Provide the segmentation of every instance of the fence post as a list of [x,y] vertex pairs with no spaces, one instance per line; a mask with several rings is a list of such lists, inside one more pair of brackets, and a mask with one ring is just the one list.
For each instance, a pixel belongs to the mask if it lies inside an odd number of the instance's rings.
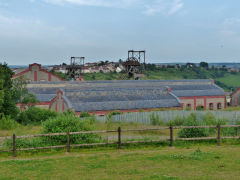
[[170,129],[170,147],[173,147],[173,128],[171,124]]
[[121,127],[118,127],[118,149],[121,149]]
[[217,139],[218,143],[218,146],[222,145],[221,144],[221,128],[220,124],[217,125],[218,133]]
[[13,152],[13,157],[16,157],[16,136],[17,135],[13,134],[13,150],[12,148]]
[[68,131],[66,135],[67,135],[67,152],[70,152],[70,133]]

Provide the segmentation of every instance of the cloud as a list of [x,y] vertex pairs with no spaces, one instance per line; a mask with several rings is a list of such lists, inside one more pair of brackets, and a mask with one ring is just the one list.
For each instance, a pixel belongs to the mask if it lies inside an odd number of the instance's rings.
[[22,20],[14,17],[10,17],[6,16],[0,14],[0,24],[6,23],[9,24],[17,24],[22,22]]
[[240,41],[240,32],[239,34],[240,27],[240,18],[234,17],[230,18],[226,18],[222,23],[219,29],[219,32],[220,36],[226,38],[228,40]]
[[[43,22],[38,19],[27,18],[23,18],[5,15],[0,13],[0,37],[4,37],[17,38],[21,37],[24,38],[31,38],[38,39],[41,37],[45,37],[45,34],[51,34],[55,35],[56,34],[60,34],[65,31],[63,27],[54,27],[47,24]],[[17,29],[17,34],[16,32]]]
[[137,8],[142,9],[143,13],[147,15],[154,15],[160,13],[167,16],[175,14],[181,10],[183,8],[184,4],[181,0],[43,0],[44,2],[58,5],[73,4],[71,5],[88,6],[106,7],[123,8]]
[[223,25],[226,26],[235,25],[240,23],[240,18],[234,18],[236,17],[232,18],[228,18],[224,20]]
[[125,7],[131,5],[135,0],[120,0],[116,1],[110,0],[43,0],[48,3],[60,5],[69,4],[77,5],[82,6],[90,6],[107,7]]
[[183,0],[156,0],[155,3],[153,3],[149,5],[147,4],[145,5],[146,9],[144,12],[147,15],[155,15],[156,13],[160,13],[167,16],[175,14],[183,8],[184,4],[182,1]]

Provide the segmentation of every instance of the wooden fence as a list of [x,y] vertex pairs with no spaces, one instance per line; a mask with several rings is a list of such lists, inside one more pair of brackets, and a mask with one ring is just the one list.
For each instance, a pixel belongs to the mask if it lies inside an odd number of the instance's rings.
[[[207,140],[213,140],[213,139],[217,140],[217,144],[221,146],[221,140],[224,139],[240,139],[240,136],[232,136],[222,137],[221,134],[221,129],[224,128],[228,128],[230,127],[235,128],[239,128],[240,126],[240,125],[218,125],[216,126],[180,126],[160,127],[156,128],[136,129],[121,129],[121,127],[120,127],[116,130],[94,131],[75,132],[59,133],[44,134],[30,135],[16,136],[14,133],[13,136],[4,137],[0,137],[0,140],[3,140],[12,139],[12,149],[4,150],[0,150],[0,152],[13,152],[13,156],[16,157],[16,151],[23,151],[34,150],[47,149],[62,148],[66,148],[67,152],[70,152],[70,148],[73,147],[80,147],[93,146],[104,145],[117,144],[118,149],[121,149],[121,145],[123,144],[140,143],[145,143],[158,142],[169,141],[171,148],[174,144],[174,141],[178,140],[181,141]],[[20,148],[18,150],[16,147],[16,139],[19,138],[25,138],[44,137],[48,137],[50,136],[66,136],[67,140],[67,144],[65,145],[50,146],[44,147]],[[152,131],[165,130],[169,128],[169,139],[154,140],[136,141],[132,141],[122,142],[121,140],[121,136],[122,132],[146,131]],[[71,135],[90,134],[96,134],[98,133],[117,133],[118,135],[118,141],[116,142],[101,143],[81,144],[72,144],[70,143]],[[176,129],[194,129],[196,128],[216,128],[217,130],[217,136],[215,137],[204,137],[184,138],[174,138],[173,133],[175,128]]]

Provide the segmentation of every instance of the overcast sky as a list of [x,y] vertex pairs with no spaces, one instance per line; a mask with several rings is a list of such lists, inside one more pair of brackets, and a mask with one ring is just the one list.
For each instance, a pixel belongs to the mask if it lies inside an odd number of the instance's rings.
[[4,61],[11,65],[22,65],[37,62],[43,64],[59,64],[63,62],[69,62],[70,56],[85,56],[87,62],[91,62],[101,60],[111,60],[116,61],[120,59],[126,59],[128,50],[132,49],[137,50],[146,50],[147,62],[197,62],[201,61],[216,62],[240,62],[240,0],[0,0],[0,62]]

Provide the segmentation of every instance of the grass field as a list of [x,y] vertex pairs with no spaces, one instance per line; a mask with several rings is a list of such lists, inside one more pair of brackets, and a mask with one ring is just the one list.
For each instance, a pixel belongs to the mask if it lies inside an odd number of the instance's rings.
[[240,85],[240,80],[239,82],[240,77],[240,73],[238,73],[234,75],[232,74],[226,74],[224,77],[220,78],[216,78],[216,80],[217,80],[227,85],[227,86],[234,87],[239,87]]
[[[223,140],[222,146],[217,146],[215,140],[211,141],[182,142],[176,141],[173,148],[169,147],[169,142],[123,145],[121,150],[118,150],[116,145],[102,146],[87,148],[72,148],[70,153],[66,153],[66,149],[41,150],[31,151],[17,152],[17,157],[13,158],[11,152],[7,153],[0,153],[0,179],[51,179],[119,179],[139,179],[143,180],[154,179],[172,180],[179,179],[239,179],[240,175],[240,140]],[[161,136],[169,136],[169,130],[161,130],[163,131],[135,132],[123,133],[122,138],[123,143],[125,137],[128,139],[132,137],[135,139],[143,139],[147,137],[151,139],[158,138]],[[146,125],[130,123],[113,123],[109,124],[103,123],[96,123],[96,130],[116,129],[120,126],[125,129],[149,128],[153,125]],[[39,134],[41,131],[41,126],[19,126],[17,129],[9,131],[1,131],[0,136],[12,135],[13,132],[18,135],[29,134]],[[110,134],[109,137],[115,135],[114,139],[109,140],[117,141],[117,133]]]
[[86,149],[74,149],[71,153],[67,154],[64,150],[33,153],[20,153],[16,159],[6,155],[0,156],[0,179],[125,179],[164,179],[162,180],[187,179],[239,179],[240,175],[240,146],[226,144],[220,147],[212,144],[196,144],[192,145],[179,146],[172,148],[165,146],[152,145],[148,146],[141,145],[134,147],[125,147],[121,150],[118,150],[114,147],[103,147]]
[[[232,90],[230,88],[234,89],[240,86],[240,80],[239,82],[240,74],[240,73],[237,73],[233,74],[229,72],[222,72],[224,75],[224,77],[220,76],[221,72],[217,72],[218,75],[214,74],[214,71],[207,70],[201,69],[201,71],[197,72],[194,71],[190,69],[185,69],[184,71],[180,71],[175,69],[171,69],[163,70],[159,69],[161,70],[147,71],[146,74],[146,79],[151,80],[167,80],[188,79],[211,79],[211,78],[221,83],[220,86],[226,90],[228,91]],[[83,76],[86,81],[90,81],[94,80],[98,81],[103,80],[119,80],[124,75],[120,73],[87,73]]]

